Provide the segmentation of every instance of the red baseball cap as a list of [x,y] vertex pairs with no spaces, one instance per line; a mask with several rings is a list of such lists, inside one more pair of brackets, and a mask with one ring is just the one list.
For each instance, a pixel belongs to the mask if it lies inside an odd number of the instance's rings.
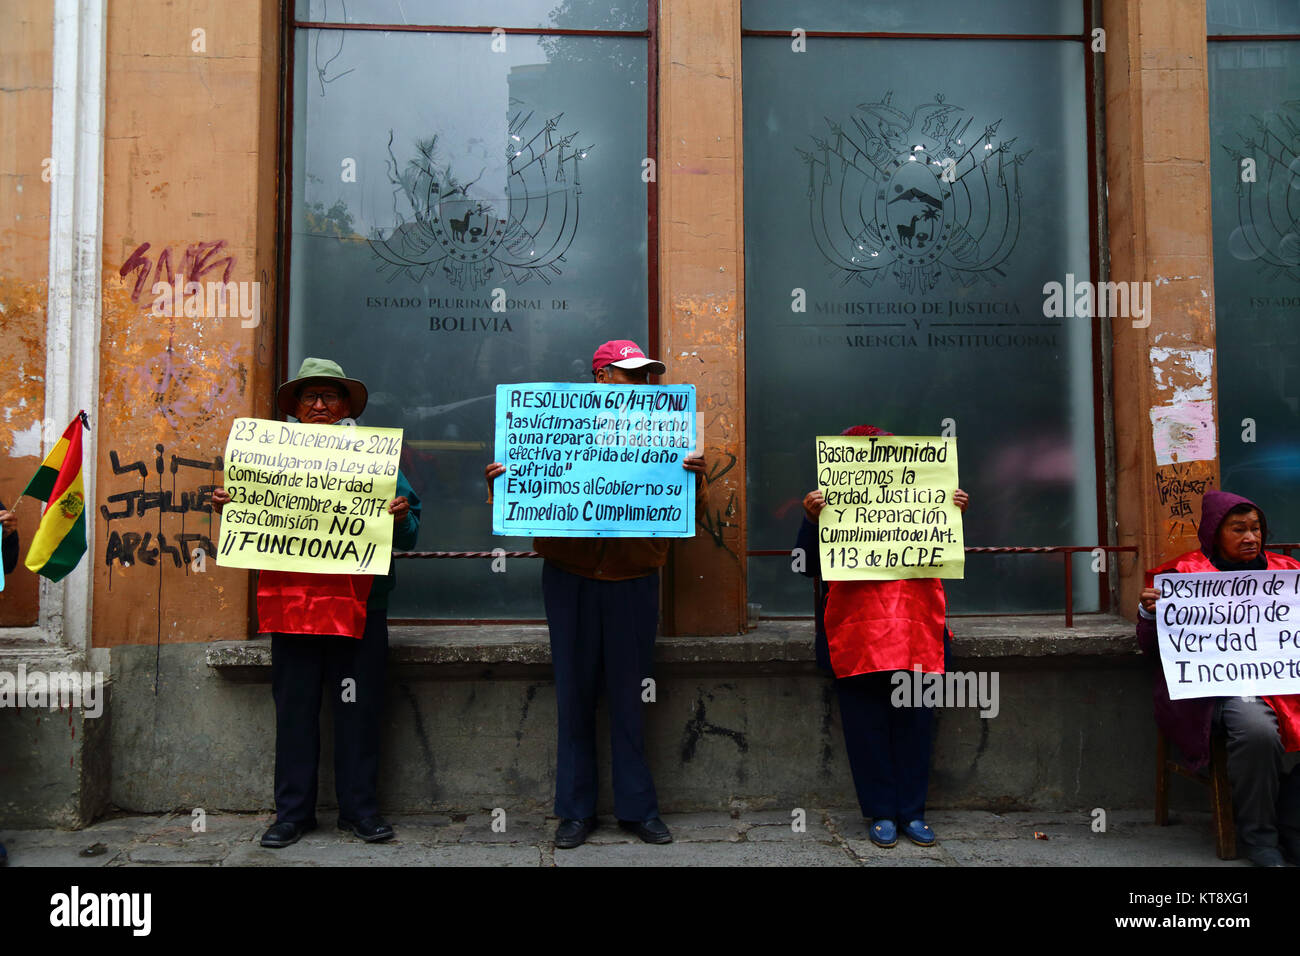
[[664,363],[648,358],[635,342],[628,340],[612,340],[603,344],[595,351],[592,362],[592,371],[594,372],[605,366],[612,365],[626,369],[648,368],[650,374],[663,374],[667,371]]

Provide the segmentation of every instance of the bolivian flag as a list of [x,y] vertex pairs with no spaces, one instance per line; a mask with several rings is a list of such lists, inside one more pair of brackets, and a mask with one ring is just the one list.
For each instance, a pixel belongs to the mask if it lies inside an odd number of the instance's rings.
[[83,412],[71,422],[22,493],[47,502],[38,528],[34,536],[25,561],[27,568],[54,581],[60,580],[76,567],[87,548],[84,512],[85,508],[82,472],[82,442]]

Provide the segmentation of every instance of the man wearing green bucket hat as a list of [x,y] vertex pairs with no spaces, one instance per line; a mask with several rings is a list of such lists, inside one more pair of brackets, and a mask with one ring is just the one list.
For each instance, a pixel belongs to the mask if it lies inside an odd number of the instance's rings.
[[[392,563],[386,576],[306,573],[269,570],[259,571],[257,596],[258,632],[272,634],[272,690],[276,708],[275,821],[262,837],[263,847],[287,847],[316,826],[316,800],[319,757],[319,722],[323,685],[334,698],[334,755],[339,827],[370,843],[392,839],[394,830],[379,813],[377,792],[381,722],[388,644],[387,617],[388,596],[396,582]],[[360,416],[369,395],[363,382],[346,377],[337,362],[318,358],[305,358],[297,377],[281,385],[276,396],[280,411],[307,424],[333,424]],[[399,470],[395,497],[386,510],[394,517],[393,547],[404,551],[415,547],[421,514],[421,501]],[[213,490],[212,502],[219,510],[231,500],[224,487]],[[339,691],[346,679],[355,693],[346,696]]]

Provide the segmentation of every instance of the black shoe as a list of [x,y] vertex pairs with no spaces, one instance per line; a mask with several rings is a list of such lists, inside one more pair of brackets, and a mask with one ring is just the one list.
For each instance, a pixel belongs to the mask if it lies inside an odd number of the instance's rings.
[[1264,867],[1281,867],[1286,866],[1286,861],[1278,848],[1274,847],[1251,846],[1247,845],[1244,849],[1244,855],[1254,865]]
[[388,841],[393,838],[395,834],[392,826],[381,817],[376,815],[364,819],[358,823],[339,817],[338,822],[338,828],[351,833],[368,843]]
[[621,828],[635,833],[643,842],[653,844],[667,844],[672,842],[672,836],[668,828],[658,816],[644,822],[626,821],[620,820],[619,824]]
[[584,843],[591,832],[597,828],[598,822],[596,816],[583,819],[574,819],[566,818],[561,820],[555,831],[554,844],[557,849],[569,849],[578,847]]
[[1283,836],[1280,840],[1280,849],[1287,862],[1295,866],[1300,866],[1300,840],[1293,839]]
[[295,823],[287,822],[275,822],[266,830],[261,839],[260,843],[262,847],[280,848],[289,846],[297,842],[306,833],[316,829],[316,822]]

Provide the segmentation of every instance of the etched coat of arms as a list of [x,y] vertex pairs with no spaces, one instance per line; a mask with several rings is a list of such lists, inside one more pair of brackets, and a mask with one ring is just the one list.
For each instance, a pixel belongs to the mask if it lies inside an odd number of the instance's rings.
[[1238,223],[1229,236],[1229,252],[1237,259],[1246,261],[1257,260],[1264,271],[1273,278],[1284,277],[1300,282],[1300,104],[1300,100],[1284,102],[1276,113],[1253,116],[1255,132],[1249,135],[1239,134],[1240,146],[1224,144],[1223,149],[1234,159]]
[[557,131],[562,114],[550,118],[531,134],[526,131],[534,113],[511,117],[505,146],[505,195],[491,195],[476,187],[484,172],[463,183],[453,173],[450,163],[438,160],[436,137],[416,143],[416,153],[403,167],[393,153],[390,132],[388,174],[394,188],[396,224],[386,233],[378,229],[368,241],[371,249],[383,262],[379,269],[420,282],[429,271],[440,270],[447,281],[461,290],[472,290],[506,278],[520,285],[536,278],[548,284],[561,270],[560,265],[577,232],[581,192],[580,165],[593,146],[573,146],[577,131],[562,136]]
[[998,141],[999,120],[972,134],[973,119],[962,108],[946,103],[943,94],[907,113],[892,105],[892,90],[878,102],[862,104],[846,124],[827,118],[828,136],[813,138],[813,150],[796,150],[809,170],[808,191],[812,232],[821,254],[842,273],[843,281],[859,280],[869,287],[888,274],[907,292],[929,292],[944,275],[965,286],[1006,274],[1000,268],[1013,251],[1020,233],[1022,196],[1017,171],[1029,153],[1015,154],[1010,150],[1016,139]]

